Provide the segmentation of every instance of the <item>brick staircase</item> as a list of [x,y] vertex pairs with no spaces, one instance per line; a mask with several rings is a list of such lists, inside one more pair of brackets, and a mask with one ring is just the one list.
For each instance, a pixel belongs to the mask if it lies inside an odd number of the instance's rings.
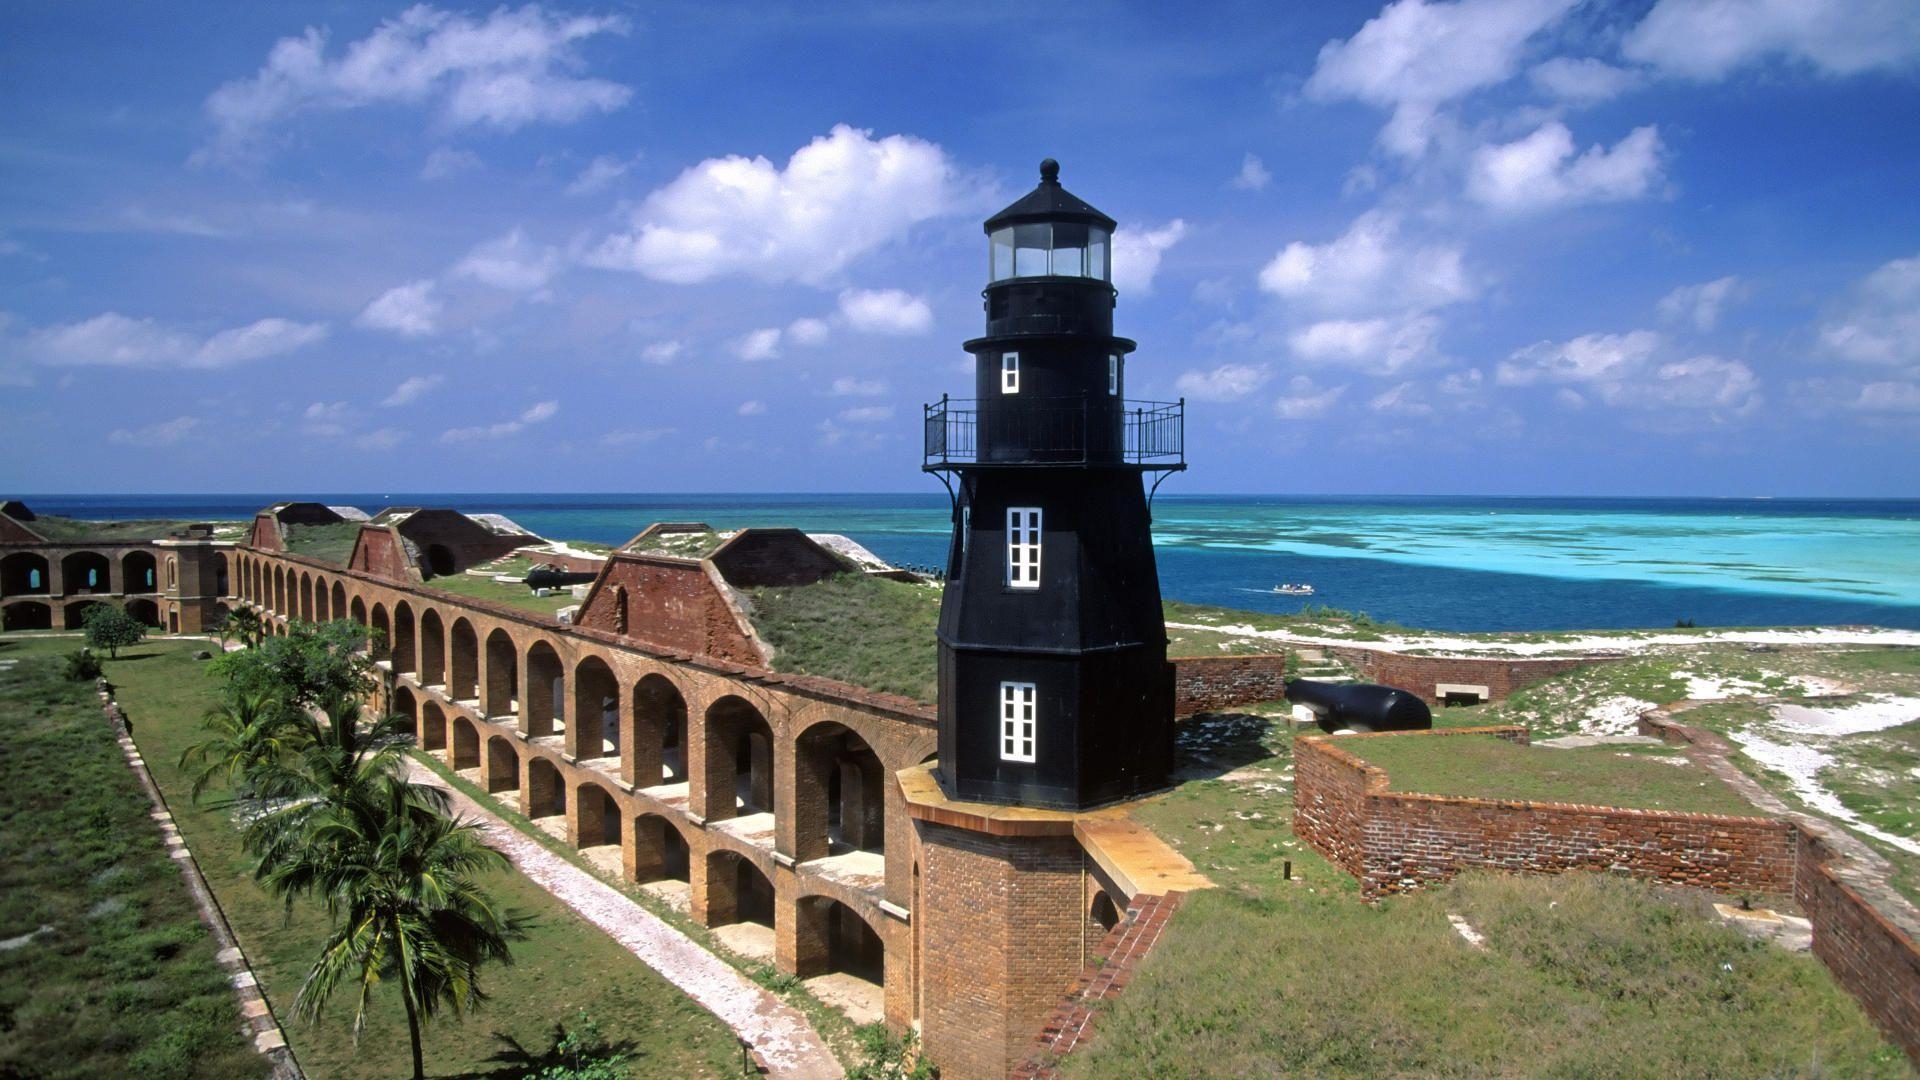
[[1027,1060],[1009,1074],[1019,1080],[1049,1080],[1058,1076],[1059,1061],[1090,1038],[1093,1020],[1100,1006],[1118,997],[1129,982],[1138,963],[1148,954],[1187,894],[1175,891],[1161,895],[1141,894],[1135,897],[1123,918],[1102,941],[1095,958],[1063,998],[1036,1037]]

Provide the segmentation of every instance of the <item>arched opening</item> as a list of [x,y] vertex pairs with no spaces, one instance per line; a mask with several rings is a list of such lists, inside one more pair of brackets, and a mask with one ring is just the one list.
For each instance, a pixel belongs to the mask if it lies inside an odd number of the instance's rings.
[[298,577],[297,602],[296,612],[299,619],[311,622],[314,618],[314,603],[313,584],[311,576],[305,572],[301,572]]
[[272,609],[274,613],[283,616],[287,614],[286,576],[284,568],[276,565],[273,572],[273,596]]
[[[343,584],[337,580],[331,584],[329,611],[332,619],[336,620],[348,618],[348,609],[346,593]],[[364,625],[364,608],[353,616],[354,620]]]
[[472,625],[466,618],[456,618],[452,626],[450,637],[450,660],[447,681],[447,694],[453,700],[471,705],[478,703],[478,638]]
[[508,791],[517,791],[520,785],[520,775],[518,753],[511,739],[504,737],[494,737],[488,740],[484,782],[484,788],[490,794]]
[[392,638],[390,621],[385,607],[377,601],[373,606],[371,615],[370,636],[371,655],[376,661],[390,658]]
[[25,595],[46,595],[50,593],[50,567],[47,559],[41,555],[21,552],[0,558],[0,595],[8,596]]
[[689,849],[686,840],[672,823],[662,816],[647,814],[638,816],[634,821],[634,862],[631,876],[636,883],[644,884],[665,880],[688,882],[690,871]]
[[[234,598],[232,566],[234,561],[224,552],[217,556],[215,564],[216,572],[216,595],[225,598]],[[169,559],[169,576],[171,585],[177,574],[175,560]]]
[[5,631],[28,630],[52,630],[52,608],[46,603],[35,601],[18,601],[5,605],[2,622]]
[[511,638],[504,629],[495,629],[488,636],[486,646],[485,692],[480,712],[491,720],[512,722],[517,715],[519,691],[517,651]]
[[178,610],[172,610],[168,612],[167,621],[167,629],[169,633],[178,634],[180,631],[180,618]]
[[426,551],[426,559],[429,577],[441,577],[451,575],[457,572],[457,562],[454,554],[446,545],[430,544]]
[[418,672],[418,658],[416,646],[416,620],[410,604],[403,600],[395,604],[393,615],[393,637],[390,653],[393,664],[393,671],[397,674]]
[[739,923],[755,924],[771,931],[775,926],[775,892],[771,881],[753,862],[732,851],[720,850],[708,854],[707,862],[706,926],[716,927]]
[[565,721],[558,715],[558,707],[565,699],[565,682],[564,669],[554,648],[545,641],[538,641],[528,651],[526,665],[526,683],[521,702],[521,730],[532,738],[551,736],[565,731]]
[[443,686],[445,681],[445,665],[446,647],[443,623],[437,611],[433,609],[426,609],[420,614],[418,671],[420,683],[429,686]]
[[576,831],[575,846],[582,850],[612,846],[614,850],[608,854],[616,858],[621,844],[624,819],[612,794],[599,784],[588,781],[578,785],[575,797]]
[[827,722],[809,727],[798,740],[795,757],[796,789],[825,791],[825,800],[797,800],[795,827],[795,859],[802,861],[858,851],[880,854],[885,850],[885,772],[877,755],[860,735],[837,723]]
[[878,988],[884,985],[884,941],[870,924],[848,905],[824,895],[802,898],[797,907],[795,974],[805,979],[832,973],[845,973]]
[[83,551],[70,554],[62,560],[64,588],[67,595],[110,592],[111,576],[109,559],[97,552]]
[[1101,889],[1096,891],[1089,907],[1088,917],[1091,922],[1099,927],[1103,934],[1110,931],[1120,922],[1121,911],[1112,898],[1105,890]]
[[123,592],[127,594],[146,594],[158,591],[155,556],[149,552],[136,550],[128,553],[121,559]]
[[420,748],[429,751],[441,751],[446,748],[447,736],[447,727],[445,714],[438,704],[432,701],[425,701],[421,707],[418,734]]
[[480,766],[480,741],[478,728],[470,719],[457,715],[453,717],[450,766],[457,771],[474,770]]
[[705,719],[704,806],[700,811],[709,821],[771,811],[773,806],[772,735],[769,723],[753,705],[738,696],[727,695],[708,708]]
[[97,605],[97,601],[83,601],[68,604],[64,611],[64,628],[70,630],[78,630],[83,628],[86,612]]
[[634,786],[643,787],[682,783],[687,780],[686,741],[687,705],[677,686],[662,674],[650,673],[639,680],[633,691],[632,775]]
[[620,750],[619,711],[619,685],[609,666],[600,658],[591,656],[582,660],[575,670],[571,723],[576,742],[572,752],[576,758],[599,758],[618,755]]
[[137,622],[150,628],[159,628],[163,625],[157,603],[151,599],[137,598],[128,601],[125,607],[126,613]]
[[404,718],[408,729],[417,733],[419,729],[419,711],[416,697],[406,686],[395,687],[392,699],[391,714]]
[[557,768],[550,761],[536,756],[530,760],[527,770],[527,787],[523,793],[524,815],[537,823],[542,819],[558,817],[563,827],[567,801],[566,785]]
[[313,622],[325,622],[335,617],[330,608],[330,595],[328,589],[328,584],[325,578],[316,576],[314,586],[314,607]]

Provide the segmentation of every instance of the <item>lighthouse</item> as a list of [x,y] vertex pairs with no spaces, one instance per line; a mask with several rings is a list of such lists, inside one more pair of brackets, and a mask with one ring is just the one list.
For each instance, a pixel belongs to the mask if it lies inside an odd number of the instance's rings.
[[939,629],[939,785],[948,799],[1072,811],[1120,800],[1165,786],[1171,772],[1173,691],[1149,517],[1150,495],[1160,479],[1183,468],[1183,403],[1129,401],[1125,396],[1127,369],[1137,343],[1114,334],[1113,220],[1061,186],[1056,161],[1042,161],[1038,187],[984,222],[989,252],[985,334],[963,345],[975,360],[973,398],[942,400],[926,407],[924,470],[940,475],[952,494],[953,528]]

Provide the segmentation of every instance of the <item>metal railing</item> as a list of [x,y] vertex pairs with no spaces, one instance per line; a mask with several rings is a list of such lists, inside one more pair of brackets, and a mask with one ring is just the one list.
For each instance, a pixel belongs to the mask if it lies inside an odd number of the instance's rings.
[[923,469],[938,469],[971,464],[1036,465],[1125,464],[1172,471],[1184,468],[1184,399],[1178,402],[1116,401],[1109,399],[1054,398],[1014,402],[997,400],[984,409],[978,400],[944,398],[925,407]]

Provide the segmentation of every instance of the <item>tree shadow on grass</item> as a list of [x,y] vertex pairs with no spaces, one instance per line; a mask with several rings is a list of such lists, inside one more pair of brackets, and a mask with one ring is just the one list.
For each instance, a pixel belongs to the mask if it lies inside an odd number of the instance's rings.
[[1241,712],[1210,712],[1197,714],[1175,724],[1176,760],[1176,777],[1183,780],[1213,779],[1239,768],[1277,756],[1264,742],[1276,725],[1273,717]]
[[583,1028],[571,1029],[556,1020],[549,1029],[545,1047],[537,1050],[524,1045],[510,1034],[496,1030],[491,1037],[501,1047],[486,1059],[490,1069],[459,1074],[477,1080],[519,1080],[526,1077],[545,1074],[547,1070],[568,1067],[576,1069],[593,1062],[616,1061],[631,1067],[641,1055],[636,1043],[630,1040],[609,1041],[601,1037],[598,1028],[589,1022]]

